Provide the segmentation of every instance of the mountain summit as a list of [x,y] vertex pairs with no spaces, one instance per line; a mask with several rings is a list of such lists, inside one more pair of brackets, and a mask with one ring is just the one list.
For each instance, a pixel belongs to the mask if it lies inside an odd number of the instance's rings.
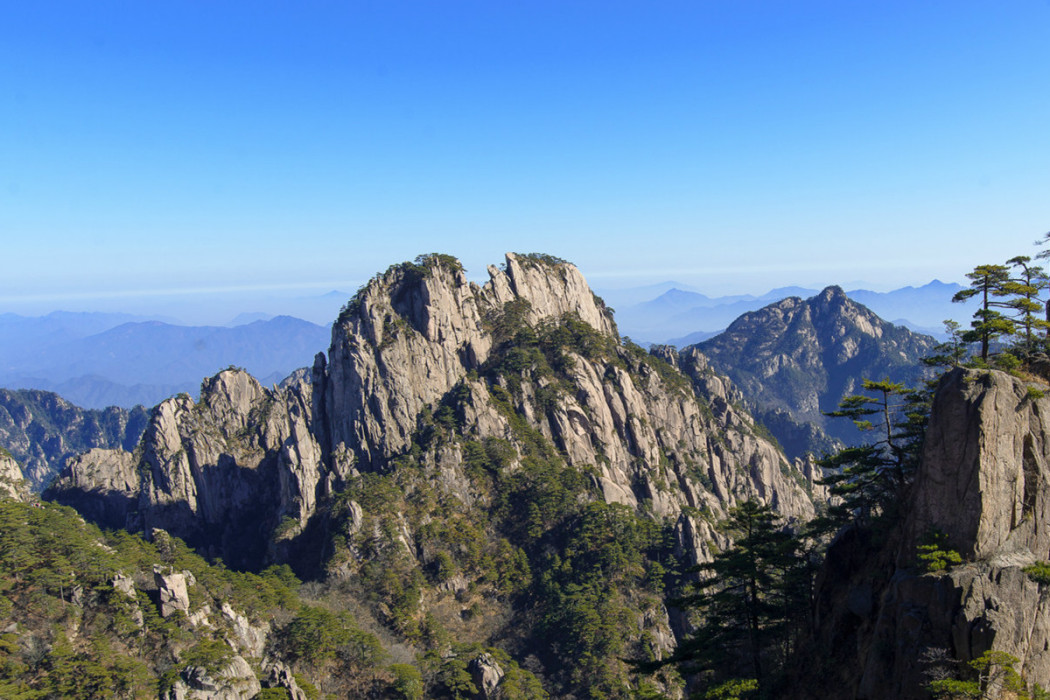
[[809,299],[790,297],[739,317],[722,334],[694,346],[708,356],[713,368],[731,378],[792,456],[827,445],[803,425],[809,422],[831,437],[849,443],[857,439],[853,426],[828,421],[822,413],[836,409],[842,397],[859,391],[863,378],[892,380],[914,385],[924,377],[920,358],[932,352],[935,340],[884,321],[864,306],[850,299],[839,286],[830,286]]

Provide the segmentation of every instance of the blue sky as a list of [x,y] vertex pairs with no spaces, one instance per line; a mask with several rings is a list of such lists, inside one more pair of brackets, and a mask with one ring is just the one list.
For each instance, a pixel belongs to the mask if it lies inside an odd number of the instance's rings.
[[961,278],[973,266],[1036,251],[1032,245],[1050,226],[1050,1],[860,1],[520,2],[118,2],[3,3],[0,14],[0,219],[6,266],[0,281],[0,312],[130,305],[188,289],[268,294],[350,289],[393,263],[433,250],[455,254],[477,278],[507,250],[548,252],[576,262],[596,287],[628,286],[675,278],[709,293],[762,292],[779,285],[867,282],[876,289]]

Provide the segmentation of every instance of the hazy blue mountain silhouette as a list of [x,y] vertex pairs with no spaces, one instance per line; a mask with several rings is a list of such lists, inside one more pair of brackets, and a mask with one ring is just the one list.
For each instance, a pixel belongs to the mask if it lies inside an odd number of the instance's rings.
[[[94,334],[77,337],[73,331],[48,333],[49,324],[32,321],[24,325],[37,333],[19,334],[15,322],[5,328],[17,342],[5,343],[0,384],[10,388],[34,388],[55,391],[83,407],[151,405],[180,390],[195,393],[202,378],[230,365],[243,367],[264,382],[282,378],[297,368],[311,364],[315,354],[327,348],[330,338],[330,328],[287,316],[280,316],[264,321],[256,321],[231,328],[215,326],[182,326],[156,321],[138,321],[121,324]],[[93,320],[87,319],[77,327],[83,333]]]
[[[680,346],[698,341],[722,331],[741,315],[788,297],[807,298],[817,294],[819,290],[793,286],[774,289],[762,295],[737,295],[710,297],[695,291],[674,287],[666,288],[666,283],[638,289],[662,290],[657,296],[636,304],[617,307],[616,320],[621,332],[638,342],[667,343]],[[910,286],[887,292],[876,292],[859,288],[845,293],[848,297],[869,308],[881,317],[919,332],[940,336],[943,331],[943,320],[953,318],[965,326],[974,309],[973,304],[953,304],[950,299],[963,286],[936,280],[919,287]]]

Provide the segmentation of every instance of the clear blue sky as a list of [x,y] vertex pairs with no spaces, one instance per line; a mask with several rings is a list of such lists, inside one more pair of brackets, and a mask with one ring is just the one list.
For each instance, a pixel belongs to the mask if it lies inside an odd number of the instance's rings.
[[2,2],[0,27],[0,223],[5,263],[0,282],[0,312],[26,308],[27,299],[67,309],[93,296],[228,287],[307,289],[352,288],[389,264],[432,251],[453,253],[478,277],[507,250],[548,252],[576,262],[595,286],[625,286],[678,278],[711,293],[760,292],[779,285],[869,282],[881,288],[957,279],[974,266],[1037,250],[1030,244],[1050,228],[1050,4],[1047,0],[661,1],[230,2],[86,1]]

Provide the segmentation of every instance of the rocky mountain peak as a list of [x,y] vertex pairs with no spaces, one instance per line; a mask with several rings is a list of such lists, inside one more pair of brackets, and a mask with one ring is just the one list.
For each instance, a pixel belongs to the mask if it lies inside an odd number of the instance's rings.
[[[741,316],[720,335],[696,345],[710,360],[712,367],[730,377],[792,456],[829,447],[822,440],[811,441],[809,425],[845,443],[856,439],[856,432],[847,422],[829,423],[823,413],[834,410],[843,396],[858,392],[863,378],[888,379],[914,385],[924,376],[920,358],[932,352],[935,340],[884,321],[866,307],[849,299],[840,287],[831,286],[806,301],[794,296]],[[789,422],[782,415],[791,415]]]
[[[134,529],[164,528],[193,542],[241,542],[252,535],[265,542],[280,522],[293,522],[292,535],[302,531],[322,499],[360,472],[386,472],[407,454],[420,455],[437,411],[467,439],[505,441],[521,454],[529,441],[544,440],[573,469],[584,470],[603,499],[674,518],[687,506],[717,514],[740,498],[756,496],[801,520],[813,512],[803,477],[760,433],[751,417],[735,406],[740,397],[728,381],[715,375],[700,352],[651,354],[621,342],[611,315],[574,265],[549,256],[507,254],[504,266],[489,268],[490,281],[480,286],[469,281],[455,258],[434,254],[392,267],[364,286],[334,323],[329,354],[273,391],[265,388],[245,372],[232,368],[204,381],[199,402],[180,395],[155,407],[140,448],[135,454],[100,450],[84,456],[51,491],[52,497]],[[469,504],[475,497],[462,468],[463,449],[453,444],[425,457],[455,495]],[[259,558],[263,553],[242,548],[238,554]]]
[[837,285],[830,285],[820,292],[815,298],[824,303],[841,302],[848,299],[847,295],[841,287]]
[[471,371],[475,371],[487,360],[494,341],[493,318],[508,305],[517,304],[525,322],[533,324],[571,314],[604,335],[619,340],[610,313],[590,289],[576,266],[549,256],[508,254],[502,267],[489,266],[490,280],[482,287],[468,282],[459,262],[450,256],[434,254],[392,267],[384,274],[376,277],[351,301],[333,329],[333,340],[329,355],[329,385],[325,392],[328,415],[335,417],[331,438],[337,452],[354,451],[359,459],[374,467],[409,445],[419,412],[446,394]]
[[[618,654],[581,652],[591,635],[548,604],[586,579],[587,610],[614,597],[616,608],[593,608],[596,615],[610,614],[621,651],[652,638],[657,653],[666,653],[689,622],[653,596],[630,592],[651,568],[654,589],[666,586],[664,568],[627,562],[671,555],[689,565],[708,560],[730,540],[718,526],[733,506],[754,498],[797,524],[814,517],[812,474],[789,461],[739,402],[740,394],[697,350],[644,349],[619,337],[609,312],[574,266],[549,256],[509,254],[484,285],[470,283],[455,258],[434,254],[392,267],[362,288],[334,323],[328,355],[271,390],[240,370],[229,369],[204,382],[199,401],[177,396],[155,407],[142,442],[134,452],[95,450],[73,462],[48,494],[99,521],[147,533],[168,532],[229,566],[258,569],[279,562],[357,594],[384,625],[407,635],[431,618],[461,639],[518,640],[537,649],[536,663],[554,670],[587,663],[625,676]],[[499,686],[516,672],[509,656],[469,667],[480,685]],[[575,670],[549,679],[561,698],[582,693],[595,672],[575,677]],[[605,548],[623,551],[606,565]],[[532,572],[557,571],[557,581]]]
[[550,256],[507,253],[504,268],[488,267],[491,282],[486,284],[498,303],[505,303],[516,297],[528,301],[532,309],[530,320],[534,322],[544,318],[557,318],[565,314],[574,314],[586,323],[603,334],[613,337],[619,337],[611,314],[604,305],[591,291],[582,274],[574,265]]

